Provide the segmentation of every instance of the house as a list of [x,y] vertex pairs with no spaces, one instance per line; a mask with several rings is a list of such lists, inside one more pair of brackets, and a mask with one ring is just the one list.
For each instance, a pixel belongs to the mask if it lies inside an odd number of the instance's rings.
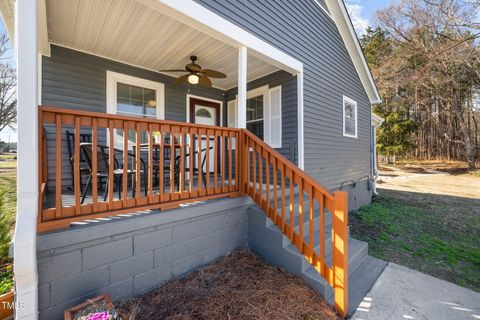
[[18,212],[14,243],[16,298],[24,307],[16,309],[16,319],[57,319],[65,309],[103,291],[109,291],[116,300],[151,290],[174,276],[179,276],[224,255],[234,248],[247,245],[266,259],[303,277],[342,313],[347,314],[349,296],[364,289],[348,290],[366,269],[375,274],[365,243],[348,238],[347,213],[370,202],[374,186],[374,161],[372,143],[371,104],[381,102],[342,0],[273,1],[153,0],[1,0],[0,11],[15,47],[18,71]]

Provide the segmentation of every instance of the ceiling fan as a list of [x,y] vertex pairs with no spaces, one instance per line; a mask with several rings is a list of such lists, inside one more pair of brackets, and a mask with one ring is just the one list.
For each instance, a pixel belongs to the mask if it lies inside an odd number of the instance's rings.
[[226,74],[215,70],[207,69],[202,69],[201,66],[196,63],[197,56],[193,55],[190,57],[191,63],[187,64],[184,69],[159,70],[159,72],[188,72],[188,74],[182,75],[176,79],[175,83],[178,84],[186,83],[195,84],[199,84],[206,87],[211,87],[212,85],[210,78],[227,78]]

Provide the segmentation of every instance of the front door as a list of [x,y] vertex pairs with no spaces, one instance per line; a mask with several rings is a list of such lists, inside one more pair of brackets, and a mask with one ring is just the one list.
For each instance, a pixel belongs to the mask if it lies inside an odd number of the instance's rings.
[[[190,118],[190,122],[203,125],[220,126],[220,112],[221,104],[217,102],[195,98],[190,97],[189,104],[190,109],[189,112]],[[215,152],[212,148],[209,152],[209,172],[214,172],[214,166]],[[202,149],[206,148],[206,141],[202,139]],[[214,147],[214,141],[212,138],[210,142],[210,147]]]

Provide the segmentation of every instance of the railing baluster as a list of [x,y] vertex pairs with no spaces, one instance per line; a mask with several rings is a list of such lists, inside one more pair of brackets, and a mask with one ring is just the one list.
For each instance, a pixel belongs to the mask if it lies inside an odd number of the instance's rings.
[[179,184],[178,188],[179,188],[181,198],[183,194],[185,189],[185,139],[185,127],[181,127],[181,133],[179,142],[180,144],[180,165],[179,180]]
[[152,196],[153,198],[153,140],[152,142],[153,135],[152,137],[153,132],[152,128],[152,124],[148,124],[148,176],[148,202],[151,203],[153,202]]
[[126,207],[128,206],[128,168],[129,158],[128,153],[129,139],[128,141],[129,126],[127,121],[124,121],[123,124],[123,163],[122,186],[122,190],[123,206]]
[[169,126],[170,132],[170,199],[174,198],[173,197],[175,180],[174,178],[174,174],[175,168],[174,169],[175,161],[175,135],[175,131],[174,133],[175,126]]
[[298,182],[299,188],[299,234],[297,246],[300,252],[303,252],[303,245],[304,239],[303,241],[304,233],[304,199],[303,180],[299,178],[299,184]]
[[294,243],[295,243],[294,223],[294,174],[292,170],[289,170],[290,191],[290,207],[289,205],[290,213],[290,235],[289,237],[293,244]]
[[281,167],[281,183],[282,203],[282,216],[281,220],[282,232],[285,233],[286,231],[286,170],[284,163],[280,163]]
[[55,203],[56,207],[55,216],[58,219],[62,217],[62,206],[63,208],[62,201],[62,135],[63,137],[62,128],[62,115],[57,114],[55,118],[56,126],[56,165],[55,198]]
[[141,148],[140,144],[141,134],[141,129],[140,124],[138,121],[136,124],[136,149],[135,160],[136,164],[135,171],[135,197],[138,203],[138,198],[140,198],[141,176]]
[[221,182],[222,188],[222,192],[225,192],[225,182],[226,178],[225,159],[226,148],[225,139],[225,133],[222,129],[221,134],[221,141],[222,139],[221,146],[222,144],[221,151],[221,168],[222,184]]
[[271,218],[273,218],[271,213],[270,210],[270,160],[269,153],[266,153],[265,156],[266,169],[265,167],[266,175],[266,179],[265,183],[266,187],[265,186],[266,192],[266,209],[267,215]]
[[250,152],[250,140],[246,135],[245,138],[245,149],[246,149],[245,153],[247,164],[245,172],[246,178],[246,183],[245,188],[246,192],[248,195],[252,195],[251,186],[250,179],[251,181],[251,171]]
[[319,206],[320,204],[320,242],[319,255],[321,266],[320,265],[321,269],[322,276],[324,276],[325,277],[327,273],[326,269],[325,260],[325,212],[324,208],[325,208],[324,196],[323,193],[320,197]]
[[232,173],[233,169],[232,164],[232,151],[233,143],[232,134],[233,133],[229,132],[228,141],[228,149],[229,147],[228,153],[229,151],[228,158],[228,164],[229,182],[229,191],[231,191],[233,190],[232,181]]
[[114,137],[113,120],[109,120],[108,124],[109,126],[109,167],[108,188],[108,206],[110,210],[113,210],[113,188],[114,184],[113,180],[114,166]]
[[164,192],[165,194],[164,188],[165,176],[164,178],[165,164],[164,158],[165,152],[165,126],[161,124],[160,129],[160,135],[159,162],[158,167],[159,165],[159,197],[161,202],[165,201],[165,197]]
[[265,208],[263,204],[263,149],[261,146],[257,145],[259,158],[259,171],[258,175],[259,187],[259,206],[263,209]]
[[253,178],[253,197],[254,201],[258,201],[257,196],[257,187],[256,183],[257,181],[256,177],[257,173],[257,166],[256,143],[254,142],[252,142],[252,164],[253,174],[252,172]]
[[92,174],[92,198],[93,212],[98,212],[98,180],[97,175],[98,167],[97,150],[98,146],[97,142],[98,138],[98,126],[97,119],[93,117],[92,122]]
[[274,187],[273,194],[273,204],[274,218],[273,220],[276,224],[278,220],[277,202],[278,202],[278,190],[277,182],[278,184],[277,177],[277,161],[275,157],[273,157],[273,189]]
[[192,197],[192,196],[194,185],[193,186],[194,180],[194,133],[193,135],[192,130],[190,127],[189,132],[189,173],[189,196]]
[[219,153],[218,155],[219,150],[218,146],[219,142],[219,132],[220,131],[216,130],[214,132],[214,191],[216,194],[219,193],[218,186],[218,173],[219,163],[218,165]]
[[206,160],[206,166],[205,170],[206,176],[206,190],[207,194],[211,194],[210,175],[210,130],[207,130],[206,135],[206,148],[205,146],[206,152],[205,150],[206,156],[205,154]]
[[202,162],[202,135],[200,129],[198,129],[197,140],[198,156],[197,171],[198,185],[197,187],[199,191],[199,194],[203,194],[202,190],[203,188],[203,181],[202,173],[203,169]]
[[75,122],[74,137],[74,182],[75,180],[74,189],[75,213],[75,215],[80,215],[80,192],[81,194],[80,188],[81,184],[80,167],[80,117],[75,117],[74,124]]
[[310,249],[308,254],[310,258],[310,262],[313,263],[314,259],[313,260],[314,254],[314,249],[315,245],[314,240],[314,207],[313,190],[312,186],[309,184],[307,189],[309,202],[309,237]]
[[240,166],[241,166],[239,157],[240,151],[240,138],[238,132],[235,132],[235,158],[234,156],[235,162],[234,160],[235,168],[235,189],[238,191],[240,191],[240,182],[239,184],[240,176],[239,178]]

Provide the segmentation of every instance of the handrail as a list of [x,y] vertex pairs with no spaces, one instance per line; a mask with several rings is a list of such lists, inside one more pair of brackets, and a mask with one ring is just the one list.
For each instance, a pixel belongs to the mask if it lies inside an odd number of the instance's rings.
[[[241,136],[242,163],[241,184],[243,193],[249,195],[268,216],[327,281],[334,289],[335,306],[341,315],[347,315],[348,299],[348,214],[347,193],[339,190],[333,195],[313,178],[252,133],[244,129]],[[327,209],[332,216],[332,268],[326,264],[326,219]],[[319,205],[320,230],[319,248],[318,253],[315,249],[314,228],[315,218],[315,202]],[[298,229],[295,223],[295,196],[298,192]],[[304,229],[304,214],[308,214],[308,234]],[[289,219],[288,224],[286,208],[288,208]],[[289,188],[290,194],[286,195],[287,188]],[[281,191],[278,190],[279,180]],[[279,198],[281,205],[278,209]],[[308,240],[304,240],[307,233]]]
[[[39,106],[39,128],[46,128],[56,136],[48,142],[48,133],[39,139],[40,150],[46,150],[47,143],[54,144],[55,177],[54,200],[50,207],[45,207],[41,198],[37,230],[41,232],[67,227],[73,222],[150,209],[169,209],[188,202],[244,195],[251,197],[334,289],[336,307],[341,315],[346,315],[348,303],[348,217],[347,193],[339,190],[332,195],[327,189],[289,160],[246,129],[228,128],[146,118],[142,118],[44,106]],[[62,150],[64,127],[73,128],[76,138],[87,131],[91,133],[91,158],[86,169],[80,162],[80,139],[74,139],[74,187],[71,204],[65,201],[66,193],[62,187],[63,181],[62,162],[66,160]],[[327,225],[326,218],[332,216],[332,263],[330,268],[326,261]],[[105,139],[110,147],[120,142],[124,145],[117,152],[113,146],[103,153],[94,152],[100,147],[99,139]],[[40,157],[39,172],[39,181],[45,181],[47,155]],[[82,203],[88,189],[92,189],[90,203]],[[318,242],[314,238],[315,223],[320,223]],[[141,137],[146,137],[146,151],[142,154]],[[89,179],[85,185],[81,183],[84,173]],[[139,152],[140,157],[127,156],[132,152]],[[304,221],[308,221],[307,225],[308,231],[304,230]],[[98,190],[103,191],[103,202]],[[120,168],[114,164],[122,161]],[[314,222],[317,214],[320,222]],[[299,224],[295,225],[297,213]],[[141,180],[146,187],[141,189]],[[160,141],[154,142],[155,135]],[[130,141],[133,131],[134,141]],[[320,243],[317,251],[315,243]]]

